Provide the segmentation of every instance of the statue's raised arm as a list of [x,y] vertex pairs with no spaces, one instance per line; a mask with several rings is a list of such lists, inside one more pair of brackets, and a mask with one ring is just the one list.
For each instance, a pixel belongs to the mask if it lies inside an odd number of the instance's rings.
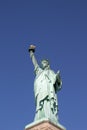
[[29,49],[30,57],[32,60],[34,67],[37,68],[39,66],[37,62],[36,58],[34,54],[36,46],[34,45],[30,45]]

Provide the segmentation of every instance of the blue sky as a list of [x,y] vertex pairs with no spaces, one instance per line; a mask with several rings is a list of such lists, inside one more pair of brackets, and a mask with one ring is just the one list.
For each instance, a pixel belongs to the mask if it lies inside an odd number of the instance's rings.
[[36,55],[39,64],[41,59],[45,58],[49,59],[51,65],[51,69],[55,71],[60,70],[63,83],[62,90],[58,93],[59,113],[59,120],[61,124],[65,126],[69,130],[78,130],[87,129],[87,1],[83,0],[41,0],[14,0],[16,1],[8,0],[1,0],[0,3],[0,130],[23,130],[25,126],[33,121],[35,113],[35,106],[33,88],[33,83],[35,75],[34,76],[33,69],[34,69],[30,58],[29,59],[28,48],[31,43],[36,44]]

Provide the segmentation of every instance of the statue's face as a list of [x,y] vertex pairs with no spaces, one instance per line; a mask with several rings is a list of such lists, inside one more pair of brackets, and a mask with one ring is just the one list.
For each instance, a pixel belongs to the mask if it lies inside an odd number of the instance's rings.
[[44,68],[48,67],[49,64],[47,60],[42,60],[41,64],[43,69],[46,69]]

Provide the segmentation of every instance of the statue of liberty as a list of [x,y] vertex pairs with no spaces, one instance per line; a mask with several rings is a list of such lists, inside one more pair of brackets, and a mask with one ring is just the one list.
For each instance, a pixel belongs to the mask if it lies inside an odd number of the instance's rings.
[[59,70],[56,74],[53,70],[50,69],[50,65],[48,60],[47,59],[43,59],[41,62],[41,65],[39,65],[37,61],[34,52],[35,54],[35,48],[37,48],[33,45],[30,45],[29,50],[30,56],[32,60],[34,67],[35,74],[36,76],[34,82],[34,88],[35,100],[36,108],[35,119],[34,119],[35,121],[40,120],[44,118],[49,120],[55,123],[58,123],[58,108],[57,93],[61,88],[62,82],[60,77],[60,73]]

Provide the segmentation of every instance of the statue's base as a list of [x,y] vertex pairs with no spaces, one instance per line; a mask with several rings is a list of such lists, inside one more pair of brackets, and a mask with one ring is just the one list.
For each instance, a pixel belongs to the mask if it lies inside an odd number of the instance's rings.
[[66,130],[65,127],[64,127],[58,123],[59,124],[54,124],[54,123],[46,119],[42,119],[44,120],[36,121],[30,124],[25,127],[25,130]]

